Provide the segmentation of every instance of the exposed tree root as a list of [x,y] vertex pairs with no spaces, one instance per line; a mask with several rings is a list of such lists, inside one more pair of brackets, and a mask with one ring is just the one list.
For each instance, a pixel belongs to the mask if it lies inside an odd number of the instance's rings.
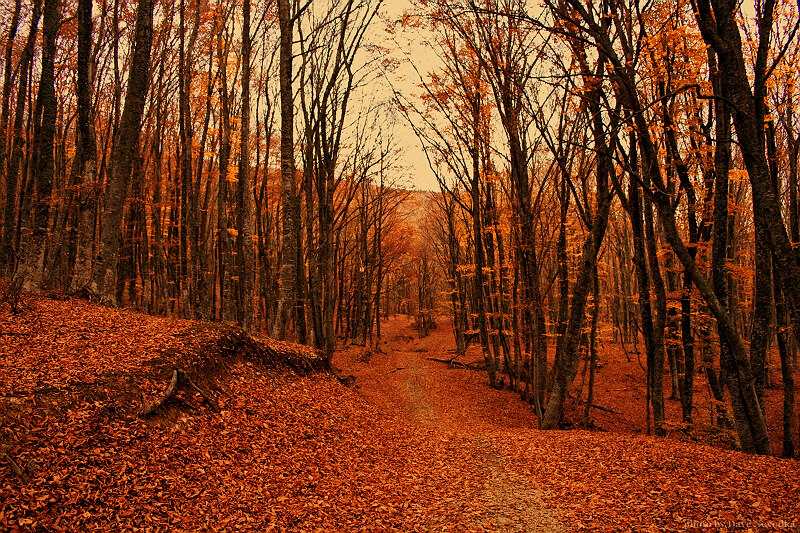
[[179,379],[179,372],[176,368],[172,374],[172,378],[164,394],[157,400],[142,409],[138,415],[141,418],[145,418],[149,416],[153,413],[172,397],[177,387]]
[[218,413],[220,409],[212,396],[197,385],[183,369],[174,369],[171,380],[163,395],[158,399],[145,407],[137,414],[141,418],[146,418],[152,414],[165,404],[168,400],[174,396],[181,384],[184,384],[190,389],[200,394],[205,402],[213,412]]
[[18,479],[23,483],[27,483],[28,479],[23,470],[16,461],[12,458],[10,454],[6,452],[3,454],[6,460],[10,466],[12,470]]
[[183,370],[178,373],[183,376],[188,386],[200,394],[213,412],[219,412],[219,408],[213,398],[194,383],[194,382]]

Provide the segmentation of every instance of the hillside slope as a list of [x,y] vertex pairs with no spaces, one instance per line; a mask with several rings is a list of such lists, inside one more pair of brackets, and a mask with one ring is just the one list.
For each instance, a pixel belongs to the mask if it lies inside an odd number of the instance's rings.
[[[313,531],[440,531],[683,530],[707,520],[714,530],[734,519],[757,531],[800,522],[795,499],[800,490],[799,464],[650,438],[579,432],[538,432],[529,413],[511,393],[487,390],[480,373],[456,370],[426,360],[438,345],[436,336],[417,346],[406,340],[364,364],[353,350],[337,354],[337,362],[356,375],[359,388],[347,389],[320,368],[317,355],[301,347],[250,338],[234,328],[164,319],[94,306],[84,301],[29,298],[21,315],[0,310],[0,530],[19,531],[167,531]],[[145,419],[136,415],[163,397],[176,368],[181,376],[177,392]]]

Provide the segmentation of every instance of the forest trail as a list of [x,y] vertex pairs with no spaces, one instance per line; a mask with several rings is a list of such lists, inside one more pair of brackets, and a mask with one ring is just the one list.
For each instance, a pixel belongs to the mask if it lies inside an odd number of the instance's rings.
[[[503,532],[559,532],[568,530],[558,519],[558,510],[546,507],[537,487],[514,467],[511,458],[497,446],[498,433],[512,433],[522,428],[534,428],[536,420],[518,399],[509,398],[509,393],[487,388],[483,372],[455,370],[440,362],[432,361],[430,357],[446,359],[453,356],[447,351],[453,340],[449,328],[441,326],[424,339],[414,338],[410,322],[404,317],[391,319],[386,325],[388,339],[380,352],[371,355],[356,348],[339,353],[335,362],[354,375],[360,391],[370,402],[384,409],[397,412],[410,423],[433,429],[433,435],[457,440],[465,444],[459,449],[470,457],[462,458],[466,476],[483,479],[482,501],[486,507],[484,519],[475,526]],[[449,457],[442,460],[456,461],[459,457]]]
[[[82,300],[29,297],[18,315],[0,307],[0,531],[411,531],[415,532],[630,531],[720,531],[726,523],[746,524],[752,531],[795,531],[800,524],[800,463],[639,435],[581,431],[538,431],[532,411],[512,391],[488,388],[485,373],[453,368],[427,358],[450,358],[451,333],[445,324],[424,339],[417,339],[407,318],[394,318],[385,323],[385,346],[365,362],[365,348],[350,347],[336,353],[336,365],[357,376],[356,387],[345,387],[329,373],[300,371],[300,360],[310,362],[319,355],[301,346],[250,337],[230,326],[173,320],[97,306]],[[148,421],[134,414],[164,395],[177,367],[203,391],[217,391],[210,401],[195,388],[185,386]],[[478,356],[472,348],[465,361]]]
[[[798,487],[799,464],[663,439],[633,435],[623,422],[620,433],[572,431],[539,432],[533,411],[513,391],[489,389],[485,372],[454,368],[428,358],[449,359],[454,356],[452,334],[447,322],[420,340],[407,317],[393,317],[384,324],[382,352],[371,354],[364,348],[351,347],[336,354],[335,364],[356,377],[357,394],[389,415],[394,414],[428,431],[428,438],[460,443],[437,448],[444,461],[458,466],[453,485],[479,479],[482,484],[479,497],[469,507],[482,509],[469,529],[492,531],[721,531],[734,521],[755,531],[797,531],[800,518],[792,499]],[[459,361],[467,363],[480,359],[478,348],[473,346]],[[603,425],[614,430],[612,418],[604,418]],[[603,401],[612,401],[607,390]]]

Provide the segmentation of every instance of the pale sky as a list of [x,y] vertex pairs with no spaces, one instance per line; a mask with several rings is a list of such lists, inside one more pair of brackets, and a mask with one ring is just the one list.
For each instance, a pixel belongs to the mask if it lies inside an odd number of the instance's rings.
[[[395,89],[408,96],[421,93],[418,74],[408,63],[410,59],[422,73],[435,67],[437,56],[422,43],[421,28],[403,32],[398,23],[394,26],[397,31],[390,35],[386,30],[386,25],[383,20],[375,22],[377,32],[383,40],[383,46],[391,50],[392,56],[401,64],[397,70],[386,74],[388,79],[387,85],[391,84]],[[418,139],[404,117],[398,115],[395,133],[398,143],[402,147],[401,164],[407,168],[408,180],[416,190],[439,190],[438,182],[432,172]],[[383,4],[386,20],[397,21],[405,11],[411,8],[411,0],[384,0]],[[387,92],[391,90],[388,86],[384,88]]]

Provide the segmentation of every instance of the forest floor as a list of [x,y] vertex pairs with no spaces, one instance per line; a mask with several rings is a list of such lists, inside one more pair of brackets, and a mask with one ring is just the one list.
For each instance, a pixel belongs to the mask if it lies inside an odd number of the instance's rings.
[[[800,525],[800,463],[768,457],[756,457],[712,447],[631,434],[575,430],[540,433],[530,410],[515,393],[487,388],[484,373],[448,367],[427,357],[449,358],[450,332],[443,328],[420,340],[404,317],[387,322],[384,351],[367,358],[364,350],[352,347],[338,353],[334,363],[358,378],[350,389],[317,368],[315,354],[290,344],[253,339],[230,328],[159,318],[96,306],[84,301],[27,297],[21,313],[12,316],[7,305],[0,305],[0,531],[572,531],[797,530]],[[180,376],[178,391],[146,420],[135,415],[165,394],[171,374]]]

